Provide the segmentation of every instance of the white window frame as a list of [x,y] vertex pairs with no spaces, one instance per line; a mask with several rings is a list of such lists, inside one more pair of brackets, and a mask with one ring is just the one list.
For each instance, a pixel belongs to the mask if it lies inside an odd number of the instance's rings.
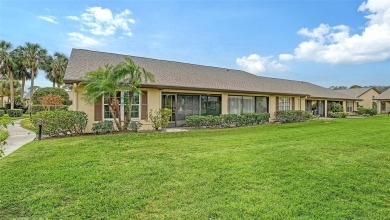
[[[120,110],[121,118],[123,119],[125,115],[124,114],[125,110],[124,99],[124,92],[128,92],[125,90],[120,90],[116,92],[120,92]],[[138,104],[132,104],[132,106],[138,106],[138,117],[132,117],[131,120],[133,120],[137,121],[141,120],[141,94],[138,94]],[[106,118],[105,115],[105,106],[109,105],[105,103],[104,97],[102,97],[102,106],[103,120],[115,120],[112,118]]]
[[292,98],[290,97],[279,97],[278,110],[291,110],[292,108]]

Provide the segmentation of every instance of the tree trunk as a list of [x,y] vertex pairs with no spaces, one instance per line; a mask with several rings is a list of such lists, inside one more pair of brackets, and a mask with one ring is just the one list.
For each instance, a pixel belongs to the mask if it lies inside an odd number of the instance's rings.
[[13,73],[8,66],[9,82],[10,80],[9,84],[10,82],[10,99],[11,109],[14,109],[14,86],[13,81],[14,83],[14,77]]
[[119,130],[121,129],[120,120],[118,123],[118,120],[115,114],[116,114],[113,106],[108,96],[105,95],[104,97],[105,101],[108,105],[110,112],[113,116],[114,122]]
[[53,82],[52,87],[55,88],[55,80],[53,80],[52,84]]
[[36,70],[36,68],[32,68],[31,71],[31,81],[30,94],[30,98],[29,96],[30,100],[29,107],[29,112],[31,112],[32,104],[32,100],[34,88],[34,81]]
[[21,84],[21,98],[23,101],[24,95],[24,91],[25,85],[26,77],[22,77],[21,82],[22,86]]
[[132,107],[132,103],[134,99],[134,94],[133,92],[129,92],[129,104],[125,107],[127,108],[125,112],[125,123],[124,128],[127,129],[129,124],[131,121]]

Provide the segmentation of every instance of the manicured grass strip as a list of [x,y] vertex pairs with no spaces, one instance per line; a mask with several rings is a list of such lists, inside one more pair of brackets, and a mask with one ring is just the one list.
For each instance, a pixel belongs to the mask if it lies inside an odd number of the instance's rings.
[[4,141],[8,136],[8,132],[4,130],[0,130],[0,142]]
[[54,139],[32,142],[0,161],[1,182],[0,199],[0,212],[5,219],[20,218],[32,218],[127,219],[131,218],[152,219],[205,219],[209,218],[240,219],[387,219],[390,212],[390,142],[389,134],[390,118],[381,116],[359,119],[317,120],[306,123],[260,126],[218,130],[200,130],[178,133],[134,133]]
[[28,130],[33,131],[34,131],[34,126],[31,122],[29,118],[25,119],[23,119],[20,124],[22,125],[20,126]]

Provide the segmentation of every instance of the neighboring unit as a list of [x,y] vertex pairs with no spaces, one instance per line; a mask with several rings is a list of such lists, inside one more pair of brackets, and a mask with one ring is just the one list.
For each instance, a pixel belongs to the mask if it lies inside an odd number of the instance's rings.
[[376,97],[375,100],[379,101],[378,102],[378,112],[384,114],[390,113],[390,88],[388,89]]
[[[180,126],[184,124],[186,116],[197,115],[239,114],[269,112],[272,120],[276,110],[305,110],[322,117],[326,117],[332,103],[336,102],[342,104],[347,112],[353,112],[356,108],[357,101],[361,101],[361,99],[313,84],[305,82],[272,78],[258,76],[242,71],[230,69],[197,65],[171,61],[167,61],[141,57],[129,56],[136,64],[144,68],[155,76],[155,82],[143,83],[141,87],[142,93],[136,96],[133,104],[132,119],[141,121],[144,125],[141,129],[151,129],[151,124],[148,120],[148,111],[168,108],[173,111],[170,126]],[[125,55],[77,49],[73,49],[67,67],[64,80],[66,84],[73,84],[73,100],[72,109],[87,112],[89,119],[87,131],[91,131],[92,123],[103,120],[110,120],[112,117],[102,97],[93,104],[89,104],[81,97],[85,89],[80,84],[84,75],[89,71],[93,71],[108,64],[114,65],[124,60]],[[129,94],[125,91],[118,91],[121,105],[121,114],[124,114],[124,97]]]
[[357,107],[370,108],[374,108],[373,103],[377,102],[374,100],[380,93],[376,88],[372,87],[367,87],[369,88],[357,88],[341,90],[335,90],[337,91],[347,95],[352,96],[358,99],[362,99],[362,101],[360,101],[357,103]]

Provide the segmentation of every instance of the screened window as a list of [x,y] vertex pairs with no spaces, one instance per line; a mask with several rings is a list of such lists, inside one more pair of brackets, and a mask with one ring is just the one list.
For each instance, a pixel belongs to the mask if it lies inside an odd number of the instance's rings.
[[386,111],[386,102],[385,101],[381,101],[381,111]]
[[221,113],[221,96],[206,96],[202,95],[201,98],[201,114],[202,116],[211,115],[220,115]]
[[199,95],[178,95],[178,110],[177,112],[179,121],[180,120],[186,120],[184,119],[188,116],[195,115],[199,115]]
[[278,106],[278,110],[291,110],[292,108],[292,98],[288,97],[279,97]]
[[251,96],[229,96],[228,99],[228,113],[231,114],[235,114],[239,115],[242,114],[255,113],[259,113],[268,112],[268,97],[263,97],[257,96],[259,97]]
[[[124,117],[125,110],[125,106],[128,106],[129,100],[129,92],[127,91],[118,91],[116,94],[116,99],[119,105],[120,109],[120,113],[122,118]],[[131,117],[134,118],[139,118],[140,108],[140,98],[139,94],[135,93],[133,99],[132,110]],[[113,117],[109,109],[108,104],[104,98],[103,97],[104,115],[104,119],[112,119]],[[110,101],[112,102],[114,101],[113,97],[110,96]]]

